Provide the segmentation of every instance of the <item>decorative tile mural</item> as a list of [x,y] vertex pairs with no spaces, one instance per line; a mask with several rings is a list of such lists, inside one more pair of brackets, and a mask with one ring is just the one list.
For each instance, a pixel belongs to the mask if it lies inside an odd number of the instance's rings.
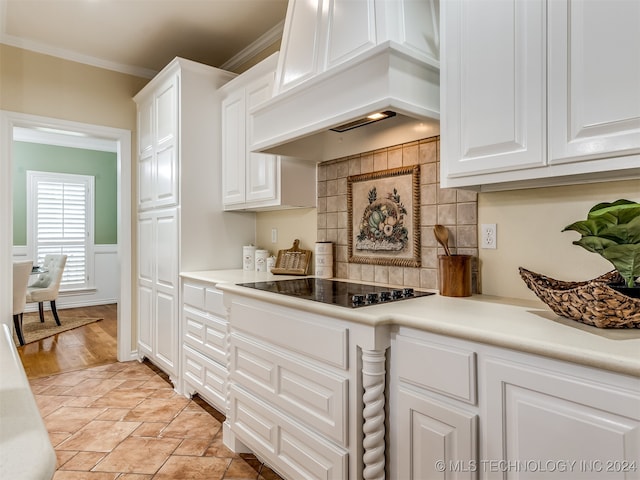
[[[478,233],[477,220],[477,192],[452,189],[439,189],[439,136],[320,163],[318,167],[317,240],[334,242],[334,278],[408,286],[416,288],[438,289],[438,255],[444,254],[443,249],[438,245],[433,233],[433,226],[438,223],[447,227],[450,235],[449,244],[453,253],[474,255],[476,261],[474,265],[474,291],[478,291],[477,282]],[[347,195],[348,177],[377,172],[419,164],[420,170],[419,180],[420,184],[419,200],[420,204],[420,267],[353,263],[349,263],[349,217]]]

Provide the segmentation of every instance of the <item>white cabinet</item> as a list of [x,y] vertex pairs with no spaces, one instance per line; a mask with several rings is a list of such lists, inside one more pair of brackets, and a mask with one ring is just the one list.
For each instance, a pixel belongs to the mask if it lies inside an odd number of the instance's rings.
[[540,475],[570,480],[605,475],[609,478],[640,478],[640,379],[534,355],[403,327],[392,333],[389,389],[390,407],[390,477],[406,480],[461,478],[471,479],[540,478]]
[[[478,461],[478,414],[476,404],[476,352],[443,343],[436,343],[423,333],[408,332],[410,336],[397,335],[392,343],[390,393],[393,409],[391,427],[391,478],[410,480],[458,478],[475,478],[469,466]],[[452,473],[452,468],[441,468],[460,465],[460,470]]]
[[483,189],[504,189],[631,177],[640,174],[640,32],[638,26],[640,3],[627,1],[591,2],[583,0],[535,1],[462,0],[454,2],[442,2],[442,23],[443,29],[441,83],[441,184],[447,187],[479,187]]
[[176,155],[178,147],[178,118],[177,114],[178,100],[179,76],[174,76],[167,79],[158,86],[157,90],[141,103],[138,113],[139,147],[138,166],[138,209],[144,209],[174,205],[178,204],[178,165]]
[[222,174],[223,202],[226,210],[256,210],[293,207],[315,207],[315,164],[287,157],[254,152],[249,151],[252,116],[250,112],[253,107],[271,98],[277,55],[276,53],[256,66],[240,75],[222,88],[222,155],[223,161]]
[[230,313],[230,406],[228,421],[234,437],[288,478],[347,478],[349,466],[349,385],[353,378],[349,369],[349,332],[345,325],[331,319],[312,314],[300,315],[299,311],[244,299],[232,301]]
[[226,312],[222,299],[222,292],[213,285],[191,281],[184,281],[182,289],[182,337],[180,344],[182,355],[182,376],[183,385],[182,392],[186,395],[190,396],[197,393],[208,402],[222,413],[226,413],[226,390],[228,373],[227,360],[227,325]]
[[220,177],[220,118],[218,88],[235,76],[227,72],[176,57],[134,97],[138,110],[138,232],[137,247],[138,269],[138,346],[140,356],[148,358],[168,373],[177,388],[180,368],[179,343],[180,293],[179,272],[186,270],[240,268],[242,255],[237,246],[255,241],[255,225],[252,218],[225,218],[221,202]]
[[139,353],[151,359],[174,380],[178,373],[178,329],[175,321],[178,311],[178,278],[177,259],[174,248],[178,238],[178,213],[176,208],[144,211],[138,215],[138,239],[145,247],[138,251],[138,346]]
[[[495,464],[515,466],[508,472],[506,478],[533,478],[546,471],[550,475],[554,468],[566,468],[565,473],[553,472],[554,478],[640,478],[640,381],[636,378],[617,375],[557,362],[535,361],[533,356],[516,356],[510,358],[487,356],[484,366],[486,403],[484,408],[486,441],[483,458],[493,459]],[[499,469],[486,468],[487,478],[505,478]],[[518,476],[515,465],[521,465]]]
[[286,478],[333,479],[359,478],[368,479],[378,478],[385,467],[385,427],[384,418],[385,396],[385,351],[389,341],[376,328],[294,308],[273,304],[227,291],[228,286],[221,286],[228,311],[230,352],[229,375],[229,408],[224,428],[224,444],[235,451],[248,448]]

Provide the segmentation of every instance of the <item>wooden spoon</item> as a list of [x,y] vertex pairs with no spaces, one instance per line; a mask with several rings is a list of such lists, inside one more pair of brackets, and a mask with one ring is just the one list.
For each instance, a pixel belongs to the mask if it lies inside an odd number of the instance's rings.
[[449,236],[448,230],[445,226],[441,225],[434,225],[434,234],[437,240],[443,247],[447,256],[450,256],[451,254],[448,244],[448,240]]

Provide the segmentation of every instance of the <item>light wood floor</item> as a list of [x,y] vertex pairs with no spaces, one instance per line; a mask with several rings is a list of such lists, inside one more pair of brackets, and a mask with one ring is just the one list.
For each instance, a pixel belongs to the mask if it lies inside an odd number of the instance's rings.
[[[67,372],[117,362],[117,304],[58,310],[60,319],[63,324],[65,316],[102,318],[103,320],[65,332],[17,348],[28,378],[32,379],[59,373]],[[25,313],[25,317],[30,316],[38,316],[37,312]],[[44,311],[47,318],[51,317],[51,311]]]

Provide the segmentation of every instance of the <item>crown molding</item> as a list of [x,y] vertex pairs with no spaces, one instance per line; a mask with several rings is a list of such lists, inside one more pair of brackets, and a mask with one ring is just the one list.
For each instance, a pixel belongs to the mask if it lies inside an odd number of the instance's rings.
[[[130,75],[150,79],[159,72],[154,70],[110,61],[96,57],[82,54],[65,49],[51,46],[43,43],[25,39],[4,33],[0,33],[0,43],[10,46],[71,61]],[[232,57],[219,67],[224,70],[232,71],[250,60],[282,37],[284,26],[284,20],[282,20],[255,41]]]
[[255,41],[232,57],[220,66],[221,69],[231,71],[247,62],[271,45],[282,38],[284,26],[284,20],[282,20]]
[[87,55],[81,54],[64,49],[55,47],[38,42],[21,38],[6,34],[0,35],[0,43],[42,54],[48,55],[75,62],[139,77],[152,79],[157,73],[155,70],[132,66],[118,63]]

